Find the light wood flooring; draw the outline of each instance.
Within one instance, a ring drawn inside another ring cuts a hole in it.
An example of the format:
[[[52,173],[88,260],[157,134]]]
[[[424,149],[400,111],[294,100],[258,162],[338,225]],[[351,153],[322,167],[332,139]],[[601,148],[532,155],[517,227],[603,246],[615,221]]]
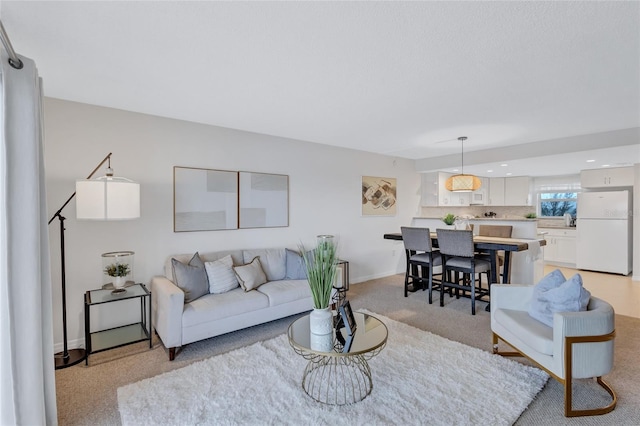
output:
[[[545,274],[559,268],[567,279],[577,273],[581,275],[584,287],[591,292],[592,295],[607,301],[614,307],[616,314],[624,315],[637,318],[640,318],[640,281],[632,281],[631,276],[623,276],[615,274],[600,273],[555,266],[553,265],[545,265]]]

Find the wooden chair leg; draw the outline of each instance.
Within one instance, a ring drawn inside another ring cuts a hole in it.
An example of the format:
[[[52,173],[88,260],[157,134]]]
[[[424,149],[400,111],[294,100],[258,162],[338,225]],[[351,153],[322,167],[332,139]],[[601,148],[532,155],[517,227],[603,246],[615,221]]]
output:
[[[171,347],[173,348],[169,348],[169,360],[172,361],[175,359],[176,349],[176,347]]]

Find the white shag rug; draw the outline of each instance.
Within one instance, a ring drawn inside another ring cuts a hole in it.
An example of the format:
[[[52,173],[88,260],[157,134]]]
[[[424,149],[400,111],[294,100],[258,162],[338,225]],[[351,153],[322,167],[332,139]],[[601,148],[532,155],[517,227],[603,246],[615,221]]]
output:
[[[395,424],[464,425],[512,425],[545,384],[549,376],[543,371],[415,328],[380,315],[371,313],[385,323],[389,332],[387,345],[380,354],[369,361],[373,377],[373,392],[361,402],[344,406],[329,406],[316,402],[306,395],[300,382],[307,362],[291,348],[285,335],[222,354],[158,376],[121,387],[117,390],[118,404],[122,422],[124,426],[155,425],[387,425]]]

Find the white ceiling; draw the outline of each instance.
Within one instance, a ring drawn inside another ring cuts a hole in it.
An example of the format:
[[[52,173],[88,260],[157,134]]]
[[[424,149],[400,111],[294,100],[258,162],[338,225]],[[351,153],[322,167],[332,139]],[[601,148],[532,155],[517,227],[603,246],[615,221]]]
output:
[[[0,16],[16,51],[35,60],[43,77],[46,96],[413,159],[432,159],[460,153],[459,136],[467,136],[465,152],[499,150],[506,146],[574,137],[640,127],[640,2],[397,2],[187,2],[183,1],[109,2],[4,1],[0,5]],[[623,141],[605,161],[620,165],[640,162],[640,140]],[[565,149],[558,168],[551,168],[551,161],[537,159],[537,174],[570,174],[584,167]],[[547,144],[540,157],[553,153],[559,144]],[[485,174],[472,170],[473,155],[464,171]],[[598,148],[608,148],[607,137],[603,137]],[[531,165],[530,155],[523,160],[511,159]]]

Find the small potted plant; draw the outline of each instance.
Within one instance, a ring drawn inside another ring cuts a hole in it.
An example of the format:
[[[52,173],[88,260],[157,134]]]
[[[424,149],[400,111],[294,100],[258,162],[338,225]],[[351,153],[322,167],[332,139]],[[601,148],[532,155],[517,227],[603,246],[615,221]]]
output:
[[[531,213],[527,213],[525,217],[528,219],[533,219],[537,218],[537,214],[532,212]]]
[[[109,276],[114,278],[113,283],[114,288],[123,288],[125,284],[126,280],[126,276],[130,273],[130,268],[129,264],[121,263],[115,263],[107,265],[104,269],[104,273]]]
[[[445,224],[450,226],[455,224],[456,217],[454,214],[450,213],[445,216],[442,219]]]

